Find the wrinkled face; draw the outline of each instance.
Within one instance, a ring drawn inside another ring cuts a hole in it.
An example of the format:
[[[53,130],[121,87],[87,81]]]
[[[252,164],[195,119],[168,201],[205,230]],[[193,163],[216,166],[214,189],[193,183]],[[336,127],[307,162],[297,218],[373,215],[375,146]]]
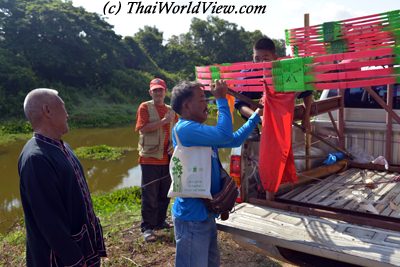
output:
[[[269,50],[265,50],[257,49],[259,50],[253,49],[253,62],[257,63],[260,62],[267,62],[272,61],[277,59],[277,57],[275,53]]]
[[[61,139],[61,136],[67,133],[69,129],[68,124],[68,114],[66,110],[65,105],[63,101],[59,96],[55,96],[53,101],[49,104],[49,122],[52,128],[59,136]]]
[[[188,119],[201,123],[203,123],[207,120],[208,114],[208,110],[206,98],[204,91],[199,87],[197,87],[193,92],[193,93],[192,97],[188,100],[186,101],[185,106],[187,108],[188,114]]]
[[[162,88],[157,88],[155,89],[149,90],[149,93],[153,100],[155,104],[160,104],[164,103],[164,101],[166,93],[164,89]]]

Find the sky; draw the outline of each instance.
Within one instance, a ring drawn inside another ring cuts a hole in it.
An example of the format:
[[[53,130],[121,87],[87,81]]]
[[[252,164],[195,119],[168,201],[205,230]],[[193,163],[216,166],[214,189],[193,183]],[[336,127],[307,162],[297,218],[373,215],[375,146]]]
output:
[[[236,24],[248,31],[260,30],[264,34],[272,38],[280,38],[284,39],[284,29],[290,29],[304,26],[304,14],[308,12],[310,19],[310,25],[320,24],[324,22],[340,20],[379,13],[393,10],[400,9],[400,2],[396,0],[318,0],[215,0],[211,1],[207,0],[144,0],[140,1],[120,0],[72,0],[74,6],[81,6],[90,12],[95,12],[105,17],[107,22],[113,25],[116,33],[123,36],[132,36],[145,26],[155,26],[162,32],[165,40],[173,35],[177,35],[188,32],[192,18],[195,17],[205,20],[207,16],[212,15],[210,11],[221,5],[234,5],[236,11],[243,5],[266,5],[265,14],[219,14],[215,16]],[[204,12],[200,9],[198,14],[187,14],[186,10],[181,14],[168,14],[156,12],[155,14],[140,14],[136,12],[139,4],[143,6],[143,11],[146,8],[150,9],[157,5],[161,4],[174,5],[174,7],[180,5],[187,5],[192,1],[192,8],[197,5],[205,5],[211,3],[207,12]],[[122,5],[118,13],[116,13],[116,8],[112,7]],[[113,12],[104,14],[104,10],[109,10]]]

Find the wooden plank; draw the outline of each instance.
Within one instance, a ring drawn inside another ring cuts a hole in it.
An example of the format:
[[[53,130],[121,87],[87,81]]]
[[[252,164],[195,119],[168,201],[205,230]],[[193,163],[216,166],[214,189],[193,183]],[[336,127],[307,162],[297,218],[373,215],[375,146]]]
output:
[[[350,176],[346,174],[345,179],[338,180],[338,179],[335,180],[333,185],[329,188],[327,190],[325,194],[318,195],[313,198],[310,202],[311,203],[326,206],[331,206],[333,205],[338,206],[342,206],[346,203],[349,202],[352,195],[352,187],[350,184],[358,183],[362,181],[359,169],[357,172]]]
[[[381,199],[380,198],[380,203],[377,203],[375,207],[381,215],[389,215],[391,210],[389,206],[389,201],[391,201],[395,199],[396,197],[400,195],[400,183],[394,183],[394,186],[391,191],[387,194]]]
[[[333,191],[334,189],[343,186],[339,184],[346,182],[351,176],[350,180],[353,177],[357,177],[359,170],[360,169],[349,169],[343,173],[338,176],[333,176],[329,182],[325,184],[320,188],[312,193],[309,194],[307,198],[308,198],[308,202],[317,204],[317,203],[323,199],[327,198],[330,194],[329,191]],[[325,191],[325,194],[321,193]]]
[[[294,184],[281,184],[277,193],[277,196],[283,195],[292,190],[299,187],[303,189],[305,184],[315,183],[313,184],[318,183],[322,179],[324,179],[330,175],[345,171],[348,165],[348,160],[343,160],[331,165],[323,165],[308,171],[304,171],[298,174],[299,180]]]
[[[370,196],[371,198],[371,188],[367,187],[363,178],[363,174],[362,176],[360,171],[360,176],[358,180],[353,182],[353,185],[350,185],[352,192],[353,197],[351,203],[348,204],[349,208],[352,206],[353,208],[358,205],[361,201],[367,201]],[[365,174],[365,179],[369,179],[374,182],[378,181],[378,176],[374,173],[373,172],[364,170]],[[357,205],[351,205],[355,203]],[[362,197],[357,197],[357,196],[361,196]],[[358,194],[355,192],[359,192]]]
[[[400,205],[400,184],[390,183],[390,180],[398,174],[394,173],[371,171],[367,171],[367,176],[373,181],[377,183],[377,188],[373,189],[366,188],[364,193],[365,197],[359,200],[353,193],[355,191],[362,191],[357,187],[365,187],[365,185],[351,185],[364,182],[360,174],[360,169],[353,168],[345,171],[338,175],[332,175],[319,182],[301,186],[283,195],[279,196],[278,201],[280,199],[294,201],[316,205],[351,210],[362,212],[366,212],[365,208],[359,205],[371,203],[380,215],[389,216],[400,217],[400,211],[394,211],[390,208],[388,200],[392,200],[395,205]],[[387,181],[389,183],[381,183]]]
[[[388,205],[388,209],[389,207],[391,211],[391,214],[390,212],[389,216],[397,218],[400,218],[400,208],[399,210],[400,202],[400,194],[398,195],[397,195],[395,199],[393,201],[394,206],[396,206],[396,210],[393,210],[392,207],[389,206],[391,205]]]
[[[303,191],[303,192],[295,196],[293,196],[289,199],[296,201],[301,201],[306,197],[311,197],[318,194],[320,192],[331,186],[331,181],[338,177],[338,174],[335,174],[328,177],[316,184]],[[341,176],[344,180],[344,175],[349,172],[348,170],[342,173],[344,174],[339,174],[339,176]],[[286,198],[284,194],[281,198]],[[353,171],[350,171],[351,172],[355,172],[353,168]]]
[[[291,198],[296,196],[304,191],[314,187],[316,184],[316,182],[312,182],[314,183],[305,184],[301,186],[296,187],[291,190],[288,192],[284,194],[279,196],[281,198],[291,199]]]
[[[379,201],[384,201],[383,198],[384,198],[386,193],[390,191],[395,185],[396,184],[390,183],[379,183],[385,181],[391,177],[391,174],[385,173],[384,172],[385,176],[379,173],[374,173],[372,172],[374,176],[370,177],[373,181],[378,183],[377,188],[373,189],[369,189],[368,187],[364,190],[367,195],[363,202],[368,203],[368,202],[372,203],[375,208],[376,208],[375,202]],[[360,209],[360,202],[358,201],[352,201],[352,202],[342,208],[346,209],[362,211],[362,209]],[[377,212],[379,213],[382,211],[377,209]],[[366,174],[371,175],[371,171]],[[357,190],[356,187],[355,190]]]
[[[347,188],[343,188],[345,189],[331,191],[331,194],[320,202],[309,202],[311,203],[320,205],[325,206],[334,207],[338,207],[342,208],[345,204],[349,203],[352,199],[352,189]]]
[[[335,96],[326,99],[314,101],[311,105],[310,115],[311,117],[319,115],[328,112],[336,110],[340,107],[341,96]],[[296,121],[298,120],[302,120],[305,110],[304,106],[299,104],[295,106],[294,111],[294,119],[292,119]]]
[[[379,96],[371,87],[365,87],[365,89],[374,99],[380,106],[386,110],[386,112],[390,114],[391,118],[395,120],[396,122],[400,124],[400,116],[396,113],[389,107],[388,106]]]
[[[384,211],[381,213],[388,216],[394,217],[396,218],[397,213],[392,211],[394,210],[389,206],[391,205],[388,204]],[[400,195],[396,196],[393,200],[393,202],[397,207],[400,200]],[[393,214],[393,216],[390,215]]]
[[[384,180],[384,176],[380,175],[380,174],[368,172],[367,174],[369,178],[373,181],[378,183],[376,188],[372,189],[364,185],[361,186],[361,190],[358,190],[361,194],[361,198],[359,199],[355,198],[347,205],[343,207],[344,209],[355,210],[362,212],[366,212],[365,205],[371,204],[373,208],[375,202],[387,191],[391,189],[394,185],[386,184],[378,184]],[[356,191],[358,189],[356,187],[355,189]],[[379,213],[379,211],[376,212]]]

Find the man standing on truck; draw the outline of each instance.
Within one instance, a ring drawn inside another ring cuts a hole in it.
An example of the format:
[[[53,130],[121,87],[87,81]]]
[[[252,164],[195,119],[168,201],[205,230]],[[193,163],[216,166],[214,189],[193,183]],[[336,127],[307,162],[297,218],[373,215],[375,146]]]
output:
[[[227,100],[225,97],[228,89],[225,82],[217,81],[211,92],[215,97],[218,109],[218,118],[216,126],[209,126],[204,124],[208,117],[207,101],[201,83],[183,81],[172,89],[171,104],[173,110],[181,116],[173,131],[173,142],[176,147],[178,137],[181,144],[186,147],[197,146],[207,146],[212,148],[211,159],[211,194],[216,194],[221,190],[220,165],[218,157],[218,148],[225,147],[239,147],[260,121],[259,115],[262,111],[258,109],[240,129],[233,133],[232,120]],[[220,265],[220,258],[217,240],[217,232],[215,218],[219,216],[207,210],[204,200],[197,198],[179,198],[175,199],[172,211],[174,224],[176,245],[176,252],[175,267],[197,267],[208,266],[212,267]]]
[[[266,37],[262,37],[254,43],[253,50],[253,63],[266,62],[273,61],[278,59],[274,42],[270,38]],[[302,120],[302,124],[305,129],[308,130],[310,129],[310,117],[311,105],[313,101],[312,95],[312,91],[306,91],[298,94],[297,97],[298,99],[302,98],[304,103],[305,108],[305,112]],[[251,109],[249,104],[236,98],[235,103],[235,107],[239,112],[243,118],[247,120],[253,113],[254,111]],[[255,100],[259,100],[262,96],[264,92],[241,92],[241,94]],[[249,137],[249,140],[259,141],[259,131],[257,126]],[[252,77],[255,78],[263,78],[261,77]],[[252,70],[244,70],[248,72]]]

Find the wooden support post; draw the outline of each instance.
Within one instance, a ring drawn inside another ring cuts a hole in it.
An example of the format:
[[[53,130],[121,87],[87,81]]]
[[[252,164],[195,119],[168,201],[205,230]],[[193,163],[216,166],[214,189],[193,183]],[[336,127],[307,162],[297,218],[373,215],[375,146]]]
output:
[[[266,191],[266,200],[269,201],[274,201],[275,197],[275,193]]]
[[[306,170],[310,170],[311,168],[311,159],[310,161],[312,137],[310,134],[309,135],[310,129],[306,129],[306,131],[304,135],[305,141],[305,152],[306,160],[305,162]],[[304,21],[305,31],[306,41],[308,38],[308,28],[310,25],[309,14],[307,13],[305,14],[304,15]]]
[[[392,122],[393,117],[391,113],[387,111],[386,116],[386,128],[387,128],[386,132],[385,153],[385,157],[389,164],[392,164],[392,150],[393,124],[393,120]],[[395,85],[391,84],[387,86],[387,97],[386,101],[387,105],[390,110],[393,110],[393,92],[394,86]]]
[[[332,114],[333,113],[329,111],[328,114],[333,127],[335,131],[337,136],[339,136],[340,135],[339,130]]]
[[[400,116],[395,113],[392,108],[389,107],[374,90],[370,87],[365,87],[365,89],[382,108],[386,110],[387,114],[388,112],[392,118],[393,119],[398,123],[400,124]]]
[[[344,90],[338,90],[339,92],[339,96],[341,97],[340,102],[340,106],[338,110],[338,118],[339,142],[339,147],[343,149],[345,149],[345,145],[344,126]]]

